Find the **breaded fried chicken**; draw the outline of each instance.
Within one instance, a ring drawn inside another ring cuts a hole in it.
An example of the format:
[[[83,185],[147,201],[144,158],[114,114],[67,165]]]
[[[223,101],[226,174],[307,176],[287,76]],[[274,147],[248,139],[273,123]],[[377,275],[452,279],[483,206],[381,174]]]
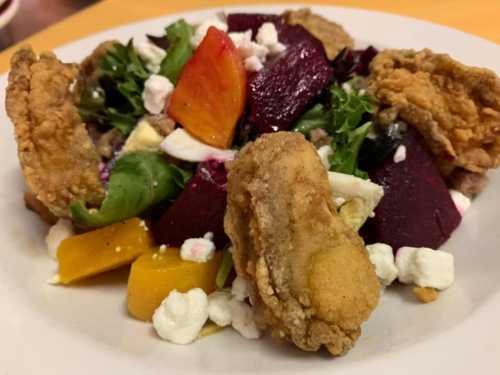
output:
[[[103,200],[104,188],[99,178],[98,165],[100,159],[75,106],[70,87],[78,78],[79,72],[77,65],[61,63],[52,53],[44,53],[38,58],[30,48],[22,48],[12,56],[6,100],[7,113],[14,124],[20,162],[26,182],[31,192],[54,214],[59,217],[69,216],[68,206],[75,200],[82,200],[97,205]]]
[[[457,168],[480,174],[500,164],[500,79],[490,70],[466,66],[454,60],[446,54],[436,54],[426,49],[419,52],[411,50],[386,50],[378,54],[370,65],[369,90],[381,102],[381,110],[378,116],[382,124],[387,124],[399,118],[416,127],[424,137],[434,154],[443,175],[448,176]]]
[[[312,13],[311,10],[306,8],[293,11],[286,11],[283,15],[287,23],[294,25],[301,25],[309,31],[314,36],[320,40],[325,48],[326,53],[329,59],[333,59],[340,51],[346,47],[352,48],[354,44],[353,40],[350,35],[346,32],[342,26],[319,15]]]
[[[312,144],[298,133],[279,132],[265,135],[243,148],[229,168],[228,181],[228,205],[225,221],[225,230],[233,242],[233,257],[238,275],[250,281],[253,289],[252,299],[260,328],[270,328],[274,336],[287,339],[305,351],[316,351],[323,345],[334,355],[344,354],[353,346],[360,333],[361,324],[367,319],[378,303],[380,288],[374,269],[368,258],[362,239],[339,218],[333,206],[327,174]]]

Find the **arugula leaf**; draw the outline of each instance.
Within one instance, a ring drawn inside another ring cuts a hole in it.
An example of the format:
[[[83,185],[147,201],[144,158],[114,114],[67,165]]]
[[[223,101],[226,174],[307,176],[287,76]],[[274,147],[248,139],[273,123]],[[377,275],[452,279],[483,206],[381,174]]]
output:
[[[128,135],[132,130],[140,117],[145,114],[142,95],[145,80],[149,77],[145,62],[138,56],[133,47],[132,40],[125,45],[116,42],[101,59],[101,75],[98,82],[88,83],[84,85],[79,106],[80,115],[84,121],[94,121],[103,125],[112,126],[121,131],[123,135]]]
[[[367,173],[358,169],[358,157],[361,146],[372,126],[370,121],[363,121],[366,116],[374,112],[374,98],[367,95],[360,95],[358,88],[359,84],[354,79],[349,83],[352,89],[348,92],[337,84],[333,84],[329,90],[330,96],[329,105],[318,103],[303,115],[298,121],[293,130],[300,132],[308,136],[312,129],[323,128],[333,139],[331,144],[334,154],[329,158],[331,171],[354,175],[363,178],[368,178]]]
[[[318,103],[313,107],[302,115],[297,122],[293,129],[293,131],[299,132],[308,135],[311,130],[318,128],[327,128],[331,120],[330,111],[325,111],[324,104]]]
[[[218,270],[216,277],[216,287],[219,289],[223,289],[225,285],[231,271],[233,267],[233,260],[232,255],[229,249],[225,249],[223,253],[222,260],[221,264]]]
[[[166,27],[166,35],[169,45],[166,57],[162,61],[159,74],[168,78],[174,85],[176,84],[182,69],[186,63],[191,57],[194,51],[190,41],[194,31],[194,28],[183,19],[182,19]]]
[[[106,197],[99,210],[95,211],[87,209],[84,202],[79,201],[71,204],[70,208],[73,219],[79,224],[89,227],[95,227],[102,226],[135,216],[166,199],[174,199],[192,175],[190,173],[166,162],[159,153],[142,151],[126,154],[118,160],[111,173]]]
[[[332,120],[329,131],[333,138],[331,146],[335,154],[329,157],[330,165],[330,170],[347,174],[352,174],[358,177],[364,178],[368,178],[366,172],[360,170],[357,165],[359,151],[366,136],[372,127],[371,121],[361,124],[364,115],[374,113],[373,97],[365,95],[360,95],[358,90],[354,89],[349,93],[337,85],[330,86]]]

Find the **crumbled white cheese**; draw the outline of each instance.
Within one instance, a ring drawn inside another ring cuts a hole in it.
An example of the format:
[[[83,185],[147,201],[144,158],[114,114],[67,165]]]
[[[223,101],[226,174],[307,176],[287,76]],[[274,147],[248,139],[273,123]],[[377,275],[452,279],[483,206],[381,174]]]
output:
[[[442,251],[425,248],[421,248],[414,254],[414,283],[421,287],[429,287],[441,290],[448,288],[454,283],[454,258],[452,254]]]
[[[56,274],[47,280],[48,285],[49,284],[52,285],[56,285],[60,284],[60,275],[58,274]]]
[[[209,159],[228,160],[233,160],[237,151],[228,149],[226,150],[215,148],[199,141],[193,137],[185,130],[181,128],[177,128],[162,141],[160,147],[164,152],[178,159],[193,162],[201,162]]]
[[[398,270],[395,265],[395,261],[392,248],[391,246],[381,243],[374,243],[376,244],[367,245],[366,248],[368,252],[371,263],[375,266],[375,270],[378,277],[382,284],[386,286],[390,285],[398,276]]]
[[[248,339],[256,339],[260,337],[260,332],[256,325],[254,317],[254,313],[251,307],[247,303],[239,301],[234,299],[230,301],[231,314],[232,318],[232,327],[237,331],[244,337]]]
[[[329,171],[328,174],[329,181],[332,188],[332,200],[335,201],[339,197],[344,199],[345,201],[341,208],[340,215],[353,229],[358,230],[372,213],[375,208],[383,197],[384,193],[383,187],[374,183],[352,175]]]
[[[256,56],[250,56],[244,60],[244,67],[246,71],[252,72],[256,72],[260,71],[263,67],[263,64],[260,59]]]
[[[167,55],[166,51],[147,40],[145,41],[139,41],[134,38],[133,45],[135,50],[140,57],[146,62],[146,66],[148,70],[152,73],[156,74],[159,72],[161,63],[166,56]]]
[[[268,46],[275,44],[279,42],[278,38],[278,34],[275,26],[274,23],[270,22],[264,22],[260,27],[256,35],[256,41],[260,44]]]
[[[181,293],[176,290],[172,291],[162,302],[160,306],[155,311],[152,318],[154,328],[160,337],[173,343],[180,344],[186,344],[190,343],[196,339],[208,318],[208,299],[206,294],[201,288],[195,288],[185,293]]]
[[[454,259],[452,254],[443,251],[424,248],[403,247],[399,249],[396,255],[396,264],[399,274],[399,281],[405,283],[414,283],[421,287],[429,287],[442,290],[451,286],[454,281]]]
[[[471,200],[466,196],[460,192],[455,190],[449,190],[452,199],[457,209],[461,216],[463,216],[470,206],[471,204]]]
[[[412,247],[402,247],[396,252],[395,263],[398,270],[398,280],[402,283],[408,284],[413,282],[413,272],[414,258],[415,252],[419,249]]]
[[[57,259],[57,250],[59,246],[63,240],[74,235],[74,229],[71,220],[63,219],[59,219],[56,224],[51,227],[45,239],[46,244],[48,253],[51,258]]]
[[[268,48],[270,54],[276,54],[282,52],[287,48],[279,42],[278,37],[278,33],[275,26],[273,22],[266,22],[261,25],[256,35],[256,39],[257,43],[264,46]]]
[[[208,240],[213,241],[214,236],[213,232],[208,232],[204,234],[203,238]]]
[[[215,247],[214,243],[210,240],[203,238],[191,238],[184,241],[181,247],[180,252],[181,257],[183,260],[201,263],[205,262],[211,259],[214,255]]]
[[[231,309],[230,305],[231,297],[230,293],[227,291],[215,291],[208,296],[208,315],[209,319],[220,327],[224,327],[230,325],[232,320]]]
[[[241,276],[237,276],[234,280],[232,285],[231,294],[234,298],[235,299],[239,301],[244,301],[249,295],[249,290],[248,281],[242,277]]]
[[[342,88],[346,93],[347,94],[351,94],[353,90],[351,85],[349,83],[345,82],[346,83],[343,83],[341,87],[342,87]]]
[[[329,157],[334,154],[333,153],[333,148],[329,145],[325,145],[320,147],[317,151],[321,160],[322,164],[324,165],[327,170],[329,170],[330,166]]]
[[[170,80],[164,76],[153,74],[145,81],[144,85],[144,89],[142,95],[144,106],[147,111],[152,114],[159,114],[166,108],[169,101],[172,93],[174,89],[174,86]]]
[[[163,244],[159,246],[159,252],[160,254],[164,254],[166,252],[167,248],[167,246]]]
[[[268,48],[253,41],[252,40],[252,33],[250,29],[245,32],[241,32],[231,33],[228,34],[232,40],[239,52],[242,58],[246,59],[253,56],[257,57],[261,62],[265,62],[266,57],[269,52]]]
[[[209,28],[212,26],[224,32],[227,32],[228,28],[227,24],[219,18],[214,17],[206,20],[201,23],[196,29],[194,34],[191,39],[191,43],[194,48],[197,48],[204,38]]]
[[[134,129],[130,134],[120,152],[120,155],[135,151],[156,151],[158,150],[163,139],[161,135],[144,119],[138,123]],[[146,230],[148,229],[145,223],[140,225]]]
[[[267,55],[274,55],[283,52],[287,47],[278,41],[278,34],[274,24],[266,21],[259,29],[256,36],[256,41],[252,41],[252,31],[248,30],[244,32],[234,32],[228,34],[237,48],[244,61],[245,70],[252,72],[256,72],[263,68],[263,64],[267,59]]]
[[[399,163],[405,160],[406,160],[406,156],[407,152],[406,146],[403,145],[399,145],[394,154],[393,159],[394,163]]]

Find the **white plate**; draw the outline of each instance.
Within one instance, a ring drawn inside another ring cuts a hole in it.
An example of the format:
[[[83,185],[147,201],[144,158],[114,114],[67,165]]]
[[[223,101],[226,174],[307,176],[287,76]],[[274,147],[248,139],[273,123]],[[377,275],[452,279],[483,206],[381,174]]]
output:
[[[22,203],[23,182],[19,170],[11,126],[2,107],[0,117],[4,125],[0,131],[0,148],[4,157],[0,168],[0,210],[2,257],[0,264],[0,373],[5,374],[132,374],[198,374],[202,372],[226,373],[297,374],[420,374],[469,374],[473,371],[491,374],[500,371],[500,293],[500,241],[498,235],[498,220],[500,173],[492,174],[490,187],[474,203],[461,226],[443,248],[455,254],[457,280],[453,287],[442,294],[437,302],[427,305],[416,303],[408,288],[390,288],[383,297],[379,307],[364,327],[362,336],[353,350],[345,357],[333,359],[325,355],[303,353],[288,346],[276,346],[268,340],[247,341],[230,331],[203,339],[190,346],[171,345],[156,338],[150,325],[133,320],[126,315],[126,274],[108,276],[78,287],[68,288],[49,286],[45,282],[55,269],[55,265],[46,255],[43,238],[47,229],[33,214],[25,210]],[[425,22],[376,12],[330,7],[315,7],[316,11],[343,24],[360,44],[372,43],[380,47],[409,48],[430,47],[436,51],[447,52],[465,63],[498,69],[500,51],[497,45],[467,34]],[[123,41],[134,35],[160,33],[165,25],[181,16],[173,15],[114,29],[80,40],[58,49],[57,54],[69,61],[81,60],[101,40],[117,38]],[[283,7],[239,7],[240,11],[282,12]],[[217,10],[190,13],[182,15],[192,21],[203,19]],[[0,101],[4,102],[5,76],[0,81]]]

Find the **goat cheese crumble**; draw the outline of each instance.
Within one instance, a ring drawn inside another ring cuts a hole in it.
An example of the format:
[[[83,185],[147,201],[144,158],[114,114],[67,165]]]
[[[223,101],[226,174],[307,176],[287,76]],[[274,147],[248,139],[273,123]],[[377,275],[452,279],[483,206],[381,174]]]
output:
[[[209,319],[217,325],[223,327],[230,325],[232,321],[231,309],[230,305],[231,297],[230,293],[227,291],[215,291],[208,296],[208,315]]]
[[[203,326],[208,318],[208,299],[206,294],[201,288],[195,288],[185,293],[181,293],[176,290],[172,291],[162,302],[160,306],[155,311],[152,318],[154,328],[161,338],[176,344],[189,344],[197,338]]]
[[[469,208],[471,204],[471,200],[466,196],[460,192],[456,190],[449,190],[452,199],[457,209],[462,217]]]
[[[209,28],[212,26],[224,32],[227,32],[228,26],[224,21],[217,17],[213,17],[206,20],[201,23],[196,29],[194,34],[191,39],[191,45],[195,48],[197,48],[204,38]]]
[[[153,74],[145,81],[142,96],[144,102],[144,106],[147,111],[152,114],[158,114],[162,112],[166,107],[172,93],[174,89],[174,85],[172,83],[168,78],[159,75]]]
[[[215,246],[211,240],[207,238],[191,238],[184,241],[181,247],[180,252],[181,257],[183,260],[201,263],[205,262],[209,260],[214,256]]]
[[[442,290],[451,286],[454,281],[454,259],[452,254],[443,251],[426,248],[403,247],[396,253],[396,264],[399,274],[398,278],[401,283],[414,283],[420,287],[428,287]]]
[[[380,243],[374,243],[376,244],[367,245],[366,248],[368,252],[370,261],[374,265],[376,273],[381,283],[385,286],[389,285],[397,278],[398,274],[398,270],[396,266],[392,247],[386,244]]]
[[[402,145],[399,145],[394,154],[393,159],[394,163],[399,163],[405,160],[406,160],[406,155],[407,149],[406,151],[406,146]]]
[[[254,317],[254,313],[252,309],[247,303],[233,299],[230,301],[230,305],[232,320],[232,327],[237,331],[244,337],[248,339],[255,339],[259,338],[261,333],[256,324]]]
[[[167,54],[165,50],[148,41],[139,41],[134,38],[133,44],[134,48],[137,53],[146,63],[146,68],[152,73],[157,74],[160,70],[161,63]]]
[[[64,219],[59,219],[56,224],[51,227],[45,239],[46,244],[48,253],[51,258],[57,259],[57,250],[59,246],[63,240],[74,235],[74,231],[73,226],[70,220]]]
[[[256,41],[252,41],[252,31],[248,30],[244,32],[233,32],[228,34],[237,48],[244,61],[245,70],[253,72],[258,71],[263,68],[263,64],[267,59],[268,56],[272,56],[282,52],[286,49],[286,46],[279,42],[278,35],[275,25],[269,21],[261,25],[256,35]]]
[[[238,276],[234,279],[232,286],[231,292],[231,296],[238,301],[243,301],[249,296],[249,292],[248,281],[243,278],[244,277]]]

